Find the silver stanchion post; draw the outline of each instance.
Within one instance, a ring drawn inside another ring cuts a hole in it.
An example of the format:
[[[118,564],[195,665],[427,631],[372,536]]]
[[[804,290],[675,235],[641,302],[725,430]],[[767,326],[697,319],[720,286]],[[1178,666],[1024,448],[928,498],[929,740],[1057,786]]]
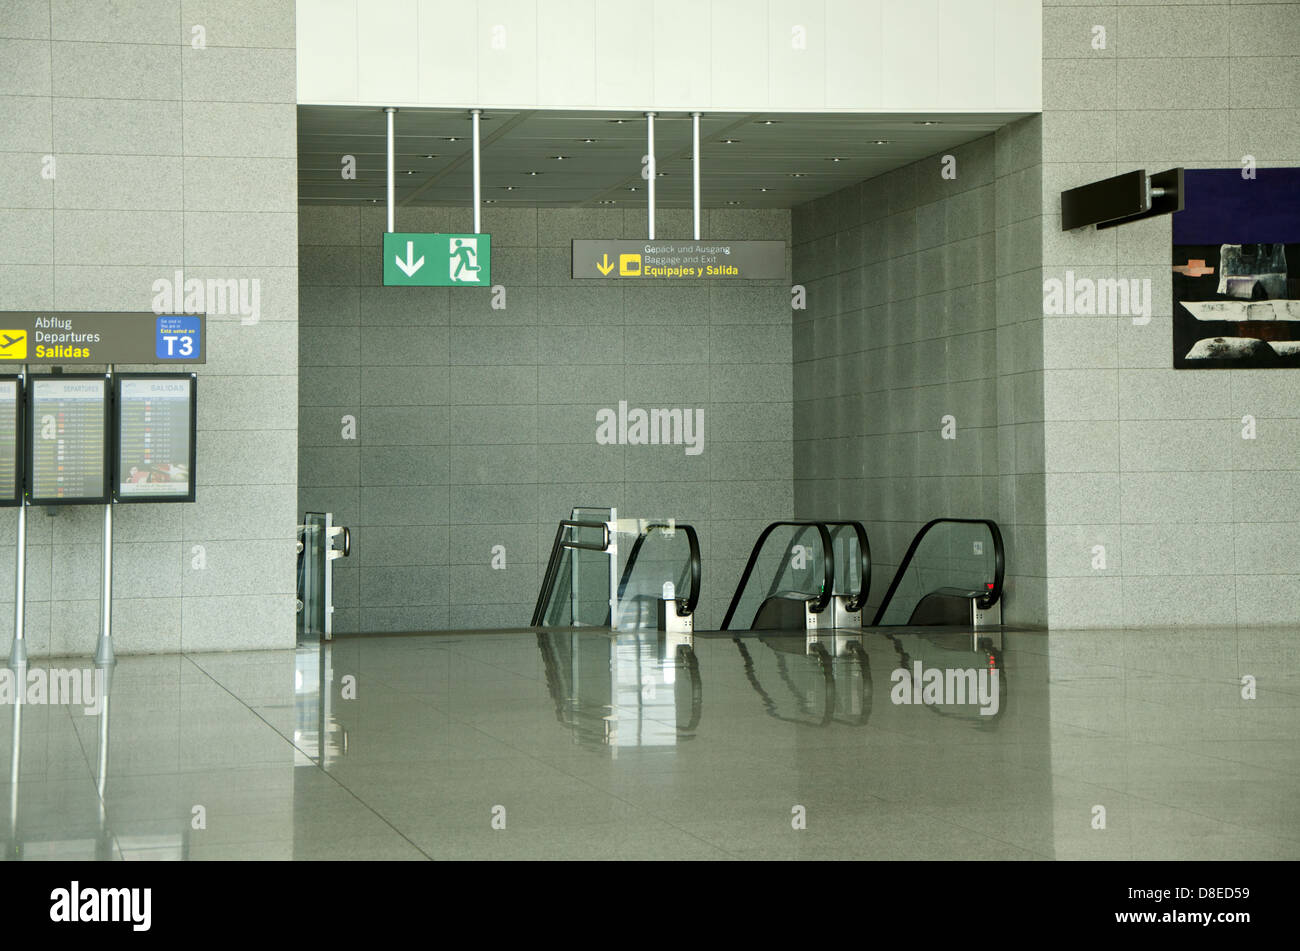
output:
[[[95,658],[95,665],[108,665],[114,663],[115,657],[111,634],[112,584],[112,546],[113,504],[111,496],[104,506],[104,523],[103,532],[101,628]],[[113,365],[108,365],[107,377],[111,388]]]
[[[26,523],[27,503],[25,491],[20,491],[20,502],[18,512],[15,588],[14,630],[9,663],[12,668],[26,667],[28,659],[24,636],[25,616],[25,569],[26,547]],[[24,366],[22,379],[25,386],[28,376],[28,367]]]

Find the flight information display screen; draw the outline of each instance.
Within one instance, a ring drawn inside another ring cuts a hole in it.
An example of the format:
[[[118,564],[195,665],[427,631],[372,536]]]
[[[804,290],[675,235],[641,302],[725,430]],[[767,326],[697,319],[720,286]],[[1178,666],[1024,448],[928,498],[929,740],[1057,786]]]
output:
[[[34,504],[83,503],[107,502],[108,496],[107,412],[108,387],[106,378],[99,376],[52,375],[33,377],[29,380],[29,415],[27,431],[29,468],[29,500]]]
[[[193,471],[195,451],[195,378],[190,375],[153,374],[149,375],[122,375],[117,378],[116,495],[120,502],[155,501],[194,501]]]
[[[20,387],[18,378],[0,376],[0,506],[19,505],[22,486],[20,476],[19,457]]]

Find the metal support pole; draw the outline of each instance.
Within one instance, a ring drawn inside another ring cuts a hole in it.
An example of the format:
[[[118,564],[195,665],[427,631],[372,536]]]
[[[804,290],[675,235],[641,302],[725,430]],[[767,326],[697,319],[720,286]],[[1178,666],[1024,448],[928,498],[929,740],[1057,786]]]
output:
[[[395,157],[395,115],[398,110],[392,106],[384,108],[387,118],[387,172],[386,191],[387,213],[387,231],[391,234],[395,229],[395,199],[394,195],[395,175],[394,165]]]
[[[10,855],[15,857],[21,853],[18,832],[21,749],[21,722],[23,705],[21,701],[25,699],[26,679],[25,674],[16,685],[18,693],[13,706],[11,745],[9,824],[12,851]]]
[[[695,111],[692,115],[693,151],[692,149],[693,169],[693,235],[695,240],[701,240],[701,210],[700,195],[701,173],[700,138],[701,114]]]
[[[473,215],[474,233],[481,234],[481,212],[482,208],[481,189],[481,154],[480,125],[481,109],[471,109],[472,128],[473,193]]]
[[[25,667],[28,660],[24,634],[25,618],[25,573],[27,501],[25,492],[21,494],[18,514],[15,588],[14,631],[9,662],[11,668]],[[23,386],[28,382],[28,367],[24,365],[22,378]]]
[[[97,789],[101,802],[101,823],[103,820],[103,803],[106,784],[109,755],[109,714],[108,710],[109,700],[107,683],[109,678],[105,670],[104,677],[99,686],[100,690],[104,691],[100,697],[101,708],[99,727],[96,776]]]
[[[111,497],[104,507],[104,518],[102,564],[101,629],[95,657],[95,665],[108,665],[114,663],[115,657],[111,633],[112,627],[112,549],[113,503]],[[110,363],[107,372],[106,388],[112,386],[113,367]]]
[[[96,780],[98,796],[98,818],[99,834],[96,844],[96,858],[101,861],[113,859],[114,843],[107,824],[106,795],[106,786],[109,757],[109,691],[108,687],[109,669],[101,667],[96,670],[104,675],[99,687],[103,691],[100,695],[101,710],[100,715],[97,757]]]
[[[655,236],[655,201],[656,171],[654,127],[655,112],[646,112],[647,124],[647,174],[648,186],[647,190],[648,206],[648,239],[653,240]]]

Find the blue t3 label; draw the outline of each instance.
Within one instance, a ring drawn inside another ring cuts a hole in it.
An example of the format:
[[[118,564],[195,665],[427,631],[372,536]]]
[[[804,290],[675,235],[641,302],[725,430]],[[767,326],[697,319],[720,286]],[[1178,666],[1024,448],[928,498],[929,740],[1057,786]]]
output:
[[[198,359],[200,355],[200,324],[196,318],[188,316],[165,315],[157,317],[156,357],[160,359],[184,361]]]

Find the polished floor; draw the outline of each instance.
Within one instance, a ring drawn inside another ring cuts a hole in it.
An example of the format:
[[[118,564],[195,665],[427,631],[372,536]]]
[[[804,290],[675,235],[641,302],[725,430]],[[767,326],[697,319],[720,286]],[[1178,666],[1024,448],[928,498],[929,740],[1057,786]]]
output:
[[[1300,854],[1300,633],[1293,630],[1008,633],[1000,650],[974,650],[969,635],[865,633],[859,637],[700,636],[685,650],[655,634],[632,635],[591,630],[355,638],[283,652],[120,657],[112,673],[109,702],[98,714],[80,706],[28,704],[0,708],[0,767],[11,765],[0,820],[7,859],[1296,859]],[[949,696],[904,705],[894,671],[998,668],[998,694],[979,704]],[[1254,678],[1254,700],[1242,697],[1246,676]]]

